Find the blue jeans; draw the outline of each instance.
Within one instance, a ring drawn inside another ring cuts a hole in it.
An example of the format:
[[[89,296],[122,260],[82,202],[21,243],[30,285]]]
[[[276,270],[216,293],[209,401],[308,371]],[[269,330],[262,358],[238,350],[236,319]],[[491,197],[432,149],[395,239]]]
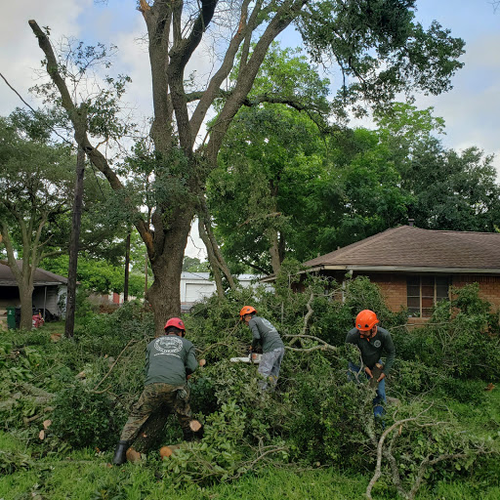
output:
[[[385,382],[385,378],[378,383],[376,391],[376,395],[372,402],[374,406],[374,415],[377,419],[377,417],[383,417],[384,411],[382,404],[386,402]],[[356,365],[349,361],[348,380],[353,381],[358,381],[356,374],[359,378],[359,376],[364,375],[368,379],[370,378],[364,371],[360,373],[360,367]]]

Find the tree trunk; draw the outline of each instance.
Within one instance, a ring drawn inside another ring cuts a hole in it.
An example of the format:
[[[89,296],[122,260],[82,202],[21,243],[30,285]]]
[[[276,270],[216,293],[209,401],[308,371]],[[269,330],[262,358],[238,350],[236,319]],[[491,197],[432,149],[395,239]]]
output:
[[[83,202],[85,158],[85,154],[82,148],[78,146],[75,187],[73,207],[72,224],[69,246],[69,261],[67,291],[65,331],[65,336],[69,338],[73,337],[74,331],[76,304],[76,286],[77,276],[78,254],[81,221],[81,217]]]
[[[129,287],[129,277],[130,257],[131,235],[130,230],[127,236],[126,240],[125,263],[124,288],[124,300],[123,298],[124,303],[128,301]]]
[[[146,298],[153,307],[155,322],[155,335],[163,335],[165,322],[171,317],[180,315],[181,310],[180,293],[180,284],[184,252],[191,227],[191,222],[194,216],[194,206],[189,206],[187,202],[185,206],[166,216],[154,215],[153,220],[155,227],[153,243],[153,253],[149,253],[150,264],[154,275],[154,281],[152,285],[147,291]]]
[[[269,238],[270,242],[270,246],[269,250],[271,258],[271,264],[274,274],[278,276],[281,266],[281,261],[280,257],[278,236],[277,231],[271,227],[268,231]]]
[[[18,286],[19,290],[21,306],[20,329],[27,330],[32,330],[32,318],[33,314],[32,305],[32,297],[34,288],[33,285],[23,284],[22,288]]]

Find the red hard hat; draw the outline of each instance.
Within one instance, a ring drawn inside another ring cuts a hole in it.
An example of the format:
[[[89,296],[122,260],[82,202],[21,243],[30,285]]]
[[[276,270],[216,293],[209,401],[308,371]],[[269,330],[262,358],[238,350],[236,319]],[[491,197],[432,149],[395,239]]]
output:
[[[244,306],[240,311],[240,318],[242,319],[244,315],[255,313],[257,313],[256,309],[251,306]]]
[[[170,318],[166,323],[164,329],[165,331],[168,327],[173,326],[183,331],[185,331],[185,327],[184,323],[180,318],[174,317],[175,318]]]
[[[360,331],[368,331],[372,329],[379,321],[376,315],[373,311],[367,309],[362,311],[356,316],[355,327]]]

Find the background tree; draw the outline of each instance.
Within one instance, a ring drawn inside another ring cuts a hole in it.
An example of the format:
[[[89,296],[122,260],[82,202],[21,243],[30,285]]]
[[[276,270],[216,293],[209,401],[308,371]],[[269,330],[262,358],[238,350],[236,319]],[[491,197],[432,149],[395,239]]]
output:
[[[87,292],[100,294],[121,293],[124,291],[124,271],[123,266],[118,266],[102,259],[96,259],[82,253],[79,257],[77,272],[77,278],[80,288]],[[58,256],[47,258],[41,264],[43,268],[56,274],[64,276],[67,272],[69,260],[67,255],[58,255]],[[129,276],[129,294],[134,297],[142,297],[144,293],[144,268],[139,271],[132,270]]]
[[[75,158],[70,148],[65,144],[54,144],[48,141],[43,124],[37,119],[23,122],[16,119],[17,114],[9,118],[0,118],[0,166],[2,173],[0,180],[0,228],[9,264],[18,284],[21,306],[20,328],[31,329],[33,281],[35,272],[41,260],[63,243],[67,235],[68,221],[67,216],[71,206]]]
[[[161,331],[167,316],[180,313],[180,277],[184,252],[191,223],[196,213],[200,213],[207,232],[212,231],[204,210],[204,192],[208,174],[216,166],[218,153],[232,120],[245,103],[272,41],[294,22],[298,25],[312,54],[319,59],[324,53],[340,63],[342,72],[354,80],[344,80],[336,111],[346,111],[346,104],[354,104],[360,96],[379,104],[391,99],[396,92],[420,90],[436,93],[449,89],[451,76],[462,65],[456,59],[462,54],[463,41],[452,37],[435,22],[428,31],[413,21],[414,1],[385,0],[348,2],[293,0],[277,3],[264,1],[253,4],[245,0],[238,4],[214,0],[202,0],[200,4],[190,3],[139,0],[140,10],[147,25],[153,90],[153,117],[151,136],[154,145],[153,168],[158,187],[175,186],[168,197],[157,199],[150,223],[135,209],[134,223],[146,245],[155,280],[146,296],[154,308],[157,332]],[[90,140],[86,109],[78,106],[66,83],[64,68],[57,59],[47,35],[33,20],[29,22],[46,57],[47,70],[61,97],[61,102],[75,130],[76,141],[85,151],[91,161],[107,178],[114,190],[124,192],[125,187],[110,163]],[[198,92],[191,92],[192,81],[186,82],[185,71],[188,63],[202,46],[201,42],[213,35],[217,38],[218,52],[224,54],[209,80],[197,82]],[[221,109],[202,145],[197,141],[210,109],[217,100]],[[227,86],[227,80],[234,66],[239,51],[238,76]]]
[[[197,258],[193,258],[186,255],[183,262],[183,271],[188,272],[208,272],[209,270],[208,264],[206,261],[202,262]]]
[[[492,163],[493,157],[474,147],[468,148],[461,152],[446,149],[435,139],[418,148],[414,154],[402,183],[403,187],[413,195],[414,200],[407,212],[421,228],[466,231],[496,231],[500,214],[500,187],[497,183],[497,173]]]

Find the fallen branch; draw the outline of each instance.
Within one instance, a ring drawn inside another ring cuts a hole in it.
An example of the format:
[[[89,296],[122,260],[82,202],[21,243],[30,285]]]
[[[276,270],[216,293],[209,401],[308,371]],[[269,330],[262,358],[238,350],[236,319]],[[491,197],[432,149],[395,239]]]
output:
[[[392,474],[392,480],[399,494],[407,500],[413,500],[415,497],[421,485],[428,467],[432,466],[442,461],[449,460],[454,460],[462,458],[466,458],[468,454],[464,452],[443,454],[432,459],[428,456],[422,460],[419,466],[414,484],[410,490],[406,491],[403,487],[399,470],[396,460],[392,453],[392,449],[397,437],[401,435],[404,424],[410,422],[414,422],[419,427],[430,427],[441,426],[448,423],[442,421],[423,423],[416,422],[420,417],[430,409],[430,407],[425,410],[415,417],[406,418],[395,422],[387,429],[382,434],[378,442],[377,449],[377,459],[375,472],[367,487],[366,496],[369,500],[373,500],[371,493],[374,486],[382,474],[381,468],[383,455],[387,458]],[[384,443],[387,437],[390,433],[394,433],[388,448],[384,450]],[[475,454],[487,453],[479,449]]]
[[[275,453],[282,451],[289,451],[284,447],[271,447],[264,451],[253,460],[252,461],[243,463],[238,469],[238,472],[234,475],[230,477],[231,482],[232,481],[237,479],[250,470],[260,461],[270,454]]]
[[[296,351],[305,351],[312,350],[320,348],[325,349],[329,349],[334,351],[338,351],[338,347],[330,345],[325,341],[317,337],[309,335],[302,334],[294,335],[286,334],[282,336],[285,337],[304,338],[313,340],[323,345],[317,346],[312,347],[314,348],[294,348],[290,346],[285,346],[285,349]]]
[[[93,392],[96,392],[97,390],[102,384],[110,374],[120,358],[123,354],[128,348],[131,344],[138,342],[137,340],[133,339],[131,339],[123,349],[117,357],[116,359],[111,366],[108,372],[104,377],[97,385],[93,390]]]
[[[366,495],[369,500],[373,500],[373,497],[371,496],[371,492],[374,486],[382,474],[381,469],[383,451],[383,447],[386,437],[398,427],[408,422],[417,420],[418,417],[412,417],[407,419],[399,420],[393,424],[383,432],[379,440],[377,448],[377,460],[376,465],[375,472],[372,478],[369,483],[366,491]]]

